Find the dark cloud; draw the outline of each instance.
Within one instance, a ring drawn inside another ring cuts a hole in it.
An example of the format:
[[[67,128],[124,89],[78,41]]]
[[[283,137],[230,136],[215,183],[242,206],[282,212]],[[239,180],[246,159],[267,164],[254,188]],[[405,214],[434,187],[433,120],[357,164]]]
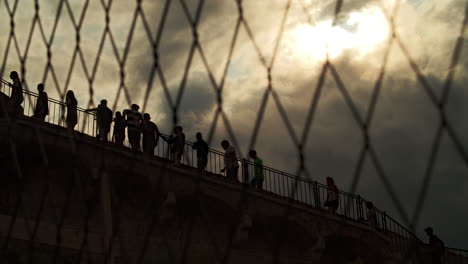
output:
[[[439,113],[414,75],[405,69],[398,73],[390,75],[385,79],[379,99],[370,131],[371,141],[390,183],[405,211],[412,217],[419,197],[423,180],[425,176],[439,119]],[[363,143],[361,133],[334,81],[330,80],[325,85],[322,97],[323,102],[319,105],[306,149],[307,168],[313,179],[323,182],[326,176],[334,176],[343,190],[349,190],[359,153]],[[418,228],[428,225],[435,226],[443,237],[454,245],[463,245],[463,238],[450,228],[449,219],[457,219],[457,224],[468,221],[468,213],[461,209],[465,207],[468,197],[463,190],[468,184],[466,176],[467,167],[461,159],[452,142],[445,133],[435,165],[434,171],[420,218]],[[297,152],[274,104],[270,102],[266,112],[258,138],[256,148],[268,162],[276,167],[292,172],[297,168]],[[401,221],[403,221],[369,158],[367,158],[358,187],[358,192],[366,198],[375,201],[377,205]],[[465,103],[468,95],[463,87],[466,82],[466,77],[455,80],[447,107],[447,115],[466,148],[468,142],[464,136],[468,131],[464,117],[468,110]],[[281,97],[291,123],[299,128],[295,131],[302,131],[308,103],[314,91],[310,82],[306,81],[301,85],[297,85],[294,93]],[[360,71],[349,67],[349,61],[343,60],[335,65],[340,70],[343,79],[360,81],[346,84],[355,100],[361,107],[361,113],[365,113],[371,88],[375,82],[362,80]],[[434,90],[440,91],[445,80],[430,74],[427,79]],[[366,87],[369,91],[361,96],[356,86]],[[240,138],[251,139],[248,131],[240,134]],[[459,231],[466,233],[468,228],[459,226]],[[244,103],[254,105],[257,100]],[[422,232],[418,229],[420,236],[424,237]]]
[[[183,98],[181,102],[181,106],[179,110],[182,115],[187,114],[205,115],[208,112],[213,109],[213,108],[216,103],[216,98],[213,89],[203,77],[198,75],[202,75],[202,73],[196,73],[194,77],[189,79],[183,95]]]
[[[331,20],[334,18],[337,5],[337,1],[328,0],[326,1],[312,1],[305,5],[306,9],[310,11],[313,15],[313,19],[316,21]],[[359,11],[364,8],[372,5],[376,5],[377,3],[376,1],[360,0],[355,0],[353,1],[342,1],[338,23],[343,23],[349,14],[349,13]]]

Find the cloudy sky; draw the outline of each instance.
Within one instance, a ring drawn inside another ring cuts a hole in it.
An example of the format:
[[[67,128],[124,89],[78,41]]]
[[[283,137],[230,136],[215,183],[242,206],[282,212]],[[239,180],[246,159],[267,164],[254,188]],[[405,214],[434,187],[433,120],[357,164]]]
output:
[[[50,97],[59,98],[66,89],[73,89],[81,106],[86,107],[106,98],[116,110],[123,110],[132,102],[143,106],[164,133],[169,133],[174,124],[174,108],[177,104],[176,121],[185,128],[187,139],[193,140],[196,130],[209,136],[212,147],[219,149],[219,141],[225,138],[234,141],[244,156],[252,145],[268,166],[294,173],[298,170],[298,149],[295,140],[308,136],[304,145],[305,165],[311,179],[324,182],[326,176],[334,176],[340,189],[350,190],[363,142],[362,131],[345,101],[332,74],[328,69],[311,125],[306,129],[306,121],[323,65],[328,58],[344,84],[362,119],[366,118],[375,84],[384,60],[385,51],[390,47],[385,73],[369,131],[370,141],[382,168],[403,207],[403,213],[396,207],[368,155],[364,161],[356,191],[399,220],[414,214],[440,118],[439,112],[424,89],[399,44],[395,41],[389,46],[392,30],[388,17],[395,9],[396,0],[344,0],[334,27],[336,0],[291,0],[281,39],[277,42],[287,4],[287,0],[243,0],[243,16],[248,25],[242,24],[235,35],[239,14],[237,3],[233,0],[207,0],[203,2],[197,27],[199,41],[203,54],[197,48],[187,65],[193,39],[192,26],[200,4],[198,0],[186,0],[186,10],[181,1],[144,1],[131,30],[136,10],[136,1],[116,0],[106,7],[99,1],[74,1],[61,5],[59,0],[39,1],[39,20],[35,20],[36,9],[33,0],[0,1],[0,76],[5,79],[11,70],[21,71],[21,57],[24,62],[26,88],[34,90],[37,83],[44,82]],[[466,0],[402,0],[393,19],[396,33],[439,101],[450,66],[453,51],[464,20]],[[431,224],[449,247],[468,248],[468,193],[468,168],[448,134],[444,131],[417,227],[418,234],[425,239],[420,230]],[[468,149],[468,128],[464,119],[468,111],[466,88],[468,57],[462,49],[445,106],[446,115],[464,149]],[[271,66],[271,86],[278,100],[268,93],[265,110],[260,111],[268,84],[267,66]],[[217,88],[224,79],[221,97],[223,114],[215,118],[219,106]],[[51,67],[47,66],[47,44],[50,43]],[[110,34],[106,32],[106,9],[108,7]],[[291,127],[290,131],[279,109],[279,103]],[[155,46],[160,70],[155,70]],[[13,29],[9,13],[15,11]],[[235,139],[228,133],[227,122],[232,129]],[[8,41],[12,28],[16,38]],[[234,36],[233,52],[227,65]],[[75,25],[79,25],[79,43]],[[185,79],[184,73],[188,64],[189,68]],[[77,43],[80,52],[75,54]]]

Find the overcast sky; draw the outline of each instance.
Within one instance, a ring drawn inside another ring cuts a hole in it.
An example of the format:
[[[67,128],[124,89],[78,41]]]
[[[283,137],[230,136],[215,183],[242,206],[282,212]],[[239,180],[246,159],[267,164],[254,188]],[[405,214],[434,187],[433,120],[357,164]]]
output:
[[[115,0],[110,8],[110,28],[113,40],[106,33],[102,51],[97,57],[105,28],[105,11],[100,1],[89,1],[80,30],[80,53],[71,67],[77,40],[72,20],[79,24],[85,1],[70,1],[73,20],[66,5],[62,6],[51,48],[53,70],[47,70],[47,50],[43,36],[49,42],[59,10],[58,0],[39,1],[40,28],[36,22],[28,50],[28,38],[34,23],[34,0],[20,0],[16,10],[14,31],[16,38],[7,51],[8,37],[11,29],[6,2],[12,10],[15,1],[0,1],[0,76],[5,79],[11,70],[22,71],[16,43],[22,57],[27,53],[24,78],[28,89],[34,89],[37,83],[44,81],[50,97],[59,98],[66,88],[74,90],[81,107],[106,98],[116,110],[123,110],[132,102],[144,106],[147,97],[146,112],[150,113],[162,132],[169,133],[173,125],[173,114],[158,73],[149,81],[154,62],[153,45],[148,36],[155,41],[165,1],[142,1],[147,29],[140,14],[130,36],[130,27],[135,13],[136,1]],[[330,0],[292,0],[272,71],[272,87],[278,96],[297,139],[303,136],[307,116],[326,55],[341,77],[362,118],[367,114],[372,93],[392,31],[384,10],[389,13],[393,10],[395,0],[360,0],[344,1],[336,26],[332,27],[336,1]],[[407,215],[413,216],[439,120],[439,114],[421,85],[399,46],[394,42],[390,52],[384,79],[369,132],[370,140],[379,160]],[[254,129],[268,82],[267,72],[243,24],[239,30],[222,92],[222,108],[233,130],[240,151],[244,156],[252,142],[266,165],[294,173],[298,166],[297,149],[274,100],[270,95],[258,133],[254,138]],[[226,64],[238,16],[238,9],[235,0],[206,0],[203,5],[197,33],[210,71],[204,65],[199,52],[195,51],[177,113],[178,123],[183,126],[188,140],[193,140],[196,130],[208,135],[218,107],[217,94],[209,78],[208,71],[220,83]],[[397,33],[436,95],[440,97],[458,35],[464,19],[466,0],[402,0],[394,20]],[[312,179],[323,183],[327,176],[335,177],[339,189],[349,190],[363,141],[361,132],[332,75],[328,72],[304,150],[306,167]],[[444,133],[417,230],[421,238],[425,239],[421,231],[427,225],[433,226],[437,234],[451,247],[468,248],[468,193],[468,169],[450,138]],[[193,38],[191,25],[179,0],[170,3],[158,49],[159,61],[172,103],[176,102]],[[244,15],[264,60],[270,63],[287,2],[283,0],[243,0]],[[466,89],[468,57],[464,51],[455,70],[454,81],[445,107],[448,118],[465,149],[468,149],[468,127],[464,118],[468,112],[468,93]],[[401,216],[378,175],[371,160],[367,157],[356,192],[401,221]],[[218,119],[210,145],[218,150],[220,139],[230,139],[224,119]],[[188,11],[194,20],[199,0],[187,0]],[[128,97],[123,94],[116,100],[122,79],[128,90]],[[118,65],[126,53],[124,67]],[[86,71],[92,78],[91,86],[86,77]],[[125,74],[123,80],[120,74],[121,68]]]

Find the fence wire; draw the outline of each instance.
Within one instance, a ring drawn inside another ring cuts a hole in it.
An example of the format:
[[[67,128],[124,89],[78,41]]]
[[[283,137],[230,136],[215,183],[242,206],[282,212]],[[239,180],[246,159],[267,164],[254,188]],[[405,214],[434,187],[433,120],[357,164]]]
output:
[[[156,18],[148,16],[141,0],[137,0],[123,50],[120,49],[111,26],[111,12],[114,0],[100,1],[105,21],[95,60],[90,65],[83,52],[82,36],[87,33],[82,31],[90,7],[90,1],[86,0],[80,13],[74,10],[72,0],[59,0],[50,35],[45,32],[40,12],[42,3],[37,0],[30,4],[34,10],[27,40],[21,44],[16,35],[26,27],[17,24],[17,16],[20,0],[11,1],[5,0],[0,6],[5,9],[10,21],[9,32],[0,32],[5,49],[0,69],[0,76],[6,76],[8,70],[9,60],[19,60],[19,70],[25,90],[29,90],[28,69],[27,64],[33,39],[39,36],[46,49],[47,59],[42,80],[43,84],[50,78],[62,102],[72,83],[72,75],[78,65],[82,68],[89,85],[87,108],[94,106],[95,84],[106,43],[110,45],[119,73],[119,83],[112,109],[116,111],[121,96],[129,106],[135,100],[129,87],[126,67],[136,32],[137,20],[142,22],[145,34],[151,48],[152,65],[144,94],[143,113],[148,107],[154,81],[159,79],[166,102],[173,113],[172,127],[178,126],[183,96],[186,92],[189,73],[194,68],[194,56],[199,56],[216,98],[215,112],[206,140],[211,144],[220,121],[225,127],[235,149],[240,150],[240,145],[226,111],[223,96],[229,69],[233,62],[233,54],[239,43],[239,34],[244,29],[260,64],[265,70],[267,84],[257,113],[248,149],[255,148],[268,103],[273,103],[297,153],[298,165],[295,173],[308,182],[306,186],[295,177],[288,185],[283,185],[285,196],[293,198],[308,192],[316,179],[312,178],[305,159],[305,150],[327,79],[332,81],[338,89],[355,122],[360,129],[362,143],[352,175],[352,183],[348,193],[354,195],[363,173],[364,161],[369,160],[376,169],[377,174],[398,213],[398,218],[403,221],[402,226],[411,235],[417,230],[422,210],[427,200],[427,191],[432,179],[442,140],[447,137],[454,145],[464,164],[468,166],[468,154],[459,135],[446,114],[447,101],[453,86],[455,70],[461,60],[468,17],[468,2],[465,3],[464,17],[451,57],[449,69],[442,88],[441,97],[436,95],[435,89],[412,56],[394,21],[399,14],[400,0],[396,0],[392,9],[381,6],[390,26],[390,36],[385,45],[378,76],[374,83],[369,104],[366,113],[361,112],[340,72],[327,53],[318,78],[307,113],[302,133],[296,133],[289,115],[277,90],[273,70],[279,62],[277,58],[292,6],[299,7],[310,25],[314,26],[316,20],[309,11],[310,5],[301,0],[285,0],[278,26],[272,25],[276,30],[272,53],[268,57],[259,44],[250,22],[245,15],[242,0],[232,0],[237,8],[237,16],[219,82],[208,60],[208,56],[200,40],[199,27],[206,4],[204,0],[197,1],[193,13],[186,0],[179,0],[185,19],[190,26],[192,37],[177,94],[172,97],[160,58],[160,50],[164,30],[168,25],[168,14],[177,0],[166,0],[161,6],[161,15]],[[391,51],[395,47],[399,48],[437,113],[438,126],[432,142],[422,181],[419,188],[416,209],[411,213],[405,210],[402,201],[391,182],[370,136],[377,106],[379,101]],[[70,136],[69,145],[72,181],[67,184],[63,202],[52,201],[61,205],[55,215],[56,242],[50,251],[36,241],[47,211],[46,204],[52,198],[51,193],[60,192],[51,181],[54,154],[49,152],[41,129],[35,128],[33,141],[38,144],[41,155],[37,173],[42,176],[43,182],[35,187],[41,190],[34,206],[25,202],[24,191],[13,191],[10,195],[14,200],[8,213],[11,217],[7,235],[2,246],[2,257],[7,259],[12,249],[21,247],[28,256],[20,259],[26,263],[37,263],[38,248],[51,252],[50,263],[92,263],[92,245],[88,244],[91,216],[93,210],[92,198],[98,191],[93,189],[91,182],[100,179],[107,179],[114,201],[117,192],[101,167],[94,173],[84,173],[74,158],[79,156],[79,141]],[[144,231],[144,238],[134,263],[144,263],[154,236],[158,236],[168,255],[167,263],[191,263],[189,252],[198,217],[189,218],[187,224],[179,226],[181,241],[181,257],[177,258],[168,236],[174,235],[157,225],[162,201],[156,199],[150,201],[145,213],[150,223]],[[70,17],[76,39],[76,43],[64,84],[60,84],[54,64],[52,48],[56,40],[57,31],[65,13]],[[104,254],[96,263],[114,263],[112,259],[118,250],[121,255],[136,253],[125,251],[122,223],[126,221],[122,215],[122,210],[132,205],[132,198],[112,202],[112,226],[110,240],[105,243]],[[63,258],[66,246],[62,246],[67,215],[73,210],[71,202],[77,190],[82,200],[83,219],[79,227],[83,235],[81,245],[74,258],[68,262]],[[228,230],[229,237],[226,246],[218,243],[212,230],[206,228],[207,239],[213,248],[218,263],[232,263],[233,240],[237,233],[238,223],[242,221],[249,191],[244,190]],[[15,176],[19,179],[16,185],[21,186],[23,176],[28,169],[23,167],[21,159],[17,152],[18,144],[10,133],[8,140],[8,149],[3,154],[13,162]],[[278,230],[272,239],[271,256],[274,263],[281,263],[281,250],[285,245],[288,229]],[[202,201],[201,179],[196,177],[196,191],[201,221],[209,222],[210,208]],[[15,225],[22,224],[27,230],[24,245],[11,237]],[[346,0],[336,0],[331,27],[336,27]],[[94,127],[88,132],[94,120],[87,120],[78,130],[94,137]],[[35,98],[33,93],[25,92],[26,101],[24,108],[34,109]],[[50,123],[64,126],[64,111],[51,117]],[[142,161],[146,164],[144,170],[147,177],[152,178],[152,169],[143,159],[136,159],[135,164]],[[3,123],[11,127],[17,122],[5,115]],[[349,202],[342,210],[346,212],[359,209]],[[455,254],[467,256],[466,251],[451,249]],[[284,213],[285,218],[293,210],[290,206]],[[161,156],[168,157],[168,147]],[[2,109],[6,114],[6,106],[3,102]],[[193,158],[187,164],[194,166]]]

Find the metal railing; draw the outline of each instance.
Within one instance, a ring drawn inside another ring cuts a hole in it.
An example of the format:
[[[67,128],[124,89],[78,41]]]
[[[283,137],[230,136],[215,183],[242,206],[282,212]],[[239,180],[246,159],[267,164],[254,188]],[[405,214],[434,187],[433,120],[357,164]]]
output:
[[[446,263],[451,263],[468,264],[468,250],[457,249],[453,248],[446,248],[444,256],[445,262]]]
[[[369,211],[366,207],[367,200],[358,195],[338,190],[339,200],[336,214],[340,217],[369,225],[390,237],[394,247],[398,248],[400,252],[407,253],[414,248],[414,244],[424,244],[416,235],[381,210],[375,207]],[[264,179],[263,187],[261,191],[279,198],[295,202],[304,206],[311,207],[322,210],[324,209],[329,189],[326,185],[290,174],[267,166],[262,166]],[[95,137],[97,128],[95,114],[78,107],[78,121],[77,129],[85,134]],[[205,170],[207,174],[225,176],[221,171],[224,167],[225,153],[210,148],[208,152],[208,158]],[[49,114],[44,121],[59,126],[64,126],[66,103],[49,98]],[[246,159],[236,158],[239,168],[238,181],[233,183],[248,185],[254,174],[256,164]],[[154,155],[160,158],[171,160],[171,145],[168,141],[172,136],[160,134],[160,138],[154,150]],[[194,143],[186,141],[181,165],[196,167],[197,162],[196,150],[192,149]],[[25,99],[23,103],[25,117],[33,115],[38,94],[30,91],[24,90]],[[468,251],[459,249],[447,248],[452,258],[457,256],[464,259],[468,257]],[[11,92],[11,84],[0,78],[0,92],[9,96]],[[108,134],[110,140],[113,131]],[[124,146],[129,147],[128,140]]]
[[[48,123],[60,126],[66,126],[66,105],[64,102],[54,99],[48,98],[49,115],[46,116],[45,121]],[[89,135],[94,136],[96,135],[95,120],[95,115],[91,113],[87,112],[83,108],[77,107],[77,121],[76,130]],[[33,117],[38,95],[38,94],[34,92],[23,89],[24,100],[22,104],[24,116]],[[4,80],[0,78],[0,92],[10,97],[12,91],[11,84]]]

